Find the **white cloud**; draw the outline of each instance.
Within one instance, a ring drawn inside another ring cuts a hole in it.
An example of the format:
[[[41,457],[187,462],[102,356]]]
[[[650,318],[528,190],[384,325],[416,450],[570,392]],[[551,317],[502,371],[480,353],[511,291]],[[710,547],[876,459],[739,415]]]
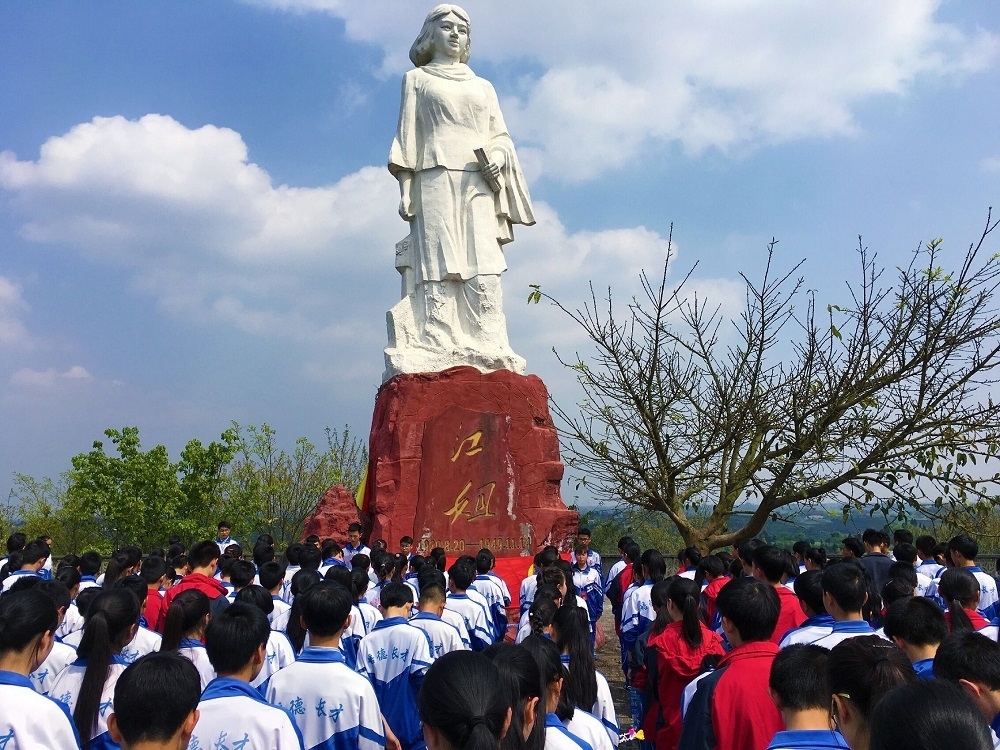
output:
[[[91,380],[92,376],[82,365],[74,365],[60,374],[54,367],[43,370],[34,370],[30,368],[20,368],[11,375],[10,380],[12,385],[29,388],[50,388],[62,382],[71,381],[81,382]]]
[[[991,173],[1000,173],[1000,157],[986,157],[980,162],[980,166],[983,171]]]
[[[676,141],[690,154],[713,148],[735,153],[764,143],[852,134],[860,128],[853,110],[874,97],[905,94],[921,76],[965,75],[994,65],[1000,51],[1000,38],[981,29],[965,30],[936,18],[941,0],[907,0],[777,3],[755,0],[740,3],[696,2],[651,3],[626,7],[585,6],[565,0],[542,3],[514,0],[505,3],[467,2],[473,25],[473,67],[483,59],[499,64],[527,62],[541,69],[523,78],[503,98],[506,118],[518,143],[541,153],[540,165],[555,179],[588,180],[640,157],[644,149]],[[255,4],[287,11],[321,11],[343,19],[348,37],[383,49],[383,76],[408,69],[407,51],[422,22],[425,7],[401,0],[357,4],[338,0],[252,0]]]
[[[28,306],[22,296],[20,288],[12,281],[6,277],[0,275],[0,347],[11,347],[28,348],[32,346],[33,341],[21,319],[23,313],[28,310]]]

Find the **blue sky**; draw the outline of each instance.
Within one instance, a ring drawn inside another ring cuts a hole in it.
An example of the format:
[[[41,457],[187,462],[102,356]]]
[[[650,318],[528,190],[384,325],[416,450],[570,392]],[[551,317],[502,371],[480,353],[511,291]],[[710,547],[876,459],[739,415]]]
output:
[[[408,50],[430,3],[260,0],[247,3],[0,3],[0,336],[0,492],[5,498],[14,472],[55,477],[109,427],[137,425],[145,445],[166,444],[175,456],[189,438],[213,439],[232,422],[273,425],[287,447],[300,435],[322,442],[324,427],[346,425],[366,436],[383,364],[384,314],[399,296],[392,246],[407,230],[396,214],[397,186],[385,168]],[[504,281],[511,344],[561,403],[572,403],[577,391],[551,354],[585,345],[552,307],[524,305],[532,282],[571,304],[584,301],[590,279],[613,286],[619,300],[635,290],[639,269],[660,267],[673,221],[677,276],[697,261],[694,288],[733,312],[743,299],[737,272],[758,275],[768,240],[776,236],[783,268],[805,258],[803,273],[822,303],[844,301],[847,280],[856,278],[857,235],[891,268],[921,242],[940,235],[955,255],[975,239],[1000,192],[1000,20],[991,1],[745,2],[629,3],[626,12],[595,3],[470,2],[473,70],[493,81],[531,186],[538,225],[517,228]]]

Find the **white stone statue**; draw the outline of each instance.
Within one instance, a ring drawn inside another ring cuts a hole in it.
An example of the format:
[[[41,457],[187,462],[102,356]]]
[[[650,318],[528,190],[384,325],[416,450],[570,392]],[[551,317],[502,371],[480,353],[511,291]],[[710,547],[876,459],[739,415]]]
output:
[[[524,373],[526,361],[510,349],[502,305],[500,275],[506,268],[503,245],[512,241],[512,224],[534,225],[530,197],[492,85],[469,69],[470,25],[468,14],[458,6],[443,4],[432,9],[408,55],[416,67],[404,75],[398,127],[388,161],[388,169],[399,181],[401,198],[399,213],[410,225],[410,234],[396,246],[396,265],[402,276],[402,300],[387,313],[388,340],[384,381],[400,373],[435,372],[459,365],[471,365],[485,372],[503,369]]]

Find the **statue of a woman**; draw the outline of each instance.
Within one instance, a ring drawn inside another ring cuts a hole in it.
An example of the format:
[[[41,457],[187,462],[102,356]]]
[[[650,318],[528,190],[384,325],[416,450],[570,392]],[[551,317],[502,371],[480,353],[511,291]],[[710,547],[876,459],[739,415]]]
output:
[[[416,68],[404,74],[398,127],[388,161],[389,170],[399,181],[401,198],[399,213],[410,225],[410,236],[397,246],[397,265],[404,277],[404,299],[388,313],[389,345],[386,349],[386,380],[398,373],[439,371],[457,365],[472,365],[484,371],[507,369],[523,374],[526,362],[509,348],[499,275],[507,269],[502,246],[512,241],[512,224],[534,224],[528,190],[491,83],[475,75],[467,65],[470,49],[470,22],[467,13],[456,5],[439,5],[429,13],[409,55]]]

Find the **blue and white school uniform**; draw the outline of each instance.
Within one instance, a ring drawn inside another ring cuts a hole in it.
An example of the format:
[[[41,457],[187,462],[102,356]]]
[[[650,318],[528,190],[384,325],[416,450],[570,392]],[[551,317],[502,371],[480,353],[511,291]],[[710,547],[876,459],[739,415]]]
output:
[[[916,566],[916,572],[925,575],[932,580],[939,578],[946,568],[937,563],[932,558],[921,562],[920,564]]]
[[[817,640],[812,643],[824,648],[831,649],[839,643],[848,639],[861,636],[876,635],[876,631],[865,621],[843,621],[839,622],[834,622],[831,634]]]
[[[318,569],[320,576],[325,578],[327,571],[336,566],[348,567],[343,560],[335,558],[325,558]]]
[[[216,673],[208,657],[204,644],[199,640],[188,638],[183,638],[179,644],[178,652],[193,663],[199,673],[201,690],[205,690],[207,686],[212,680],[216,679]]]
[[[645,629],[651,625],[655,617],[650,598],[651,591],[653,584],[651,580],[647,580],[642,585],[630,590],[629,594],[624,598],[622,609],[621,626],[621,651],[623,670],[626,669],[629,655],[639,636]]]
[[[128,665],[117,655],[111,663],[101,694],[95,728],[89,740],[90,750],[116,749],[121,747],[111,739],[107,726],[107,718],[113,711],[113,703],[114,689],[118,679]],[[50,688],[49,696],[65,704],[70,714],[74,711],[80,692],[87,663],[87,659],[79,658],[59,673]]]
[[[494,642],[494,629],[486,606],[480,596],[473,597],[467,592],[463,594],[448,593],[444,609],[457,613],[463,619],[470,637],[470,644],[473,651],[483,651]]]
[[[430,643],[431,654],[435,660],[444,654],[457,650],[465,650],[470,647],[462,641],[459,631],[452,625],[444,621],[435,614],[428,612],[420,612],[408,620],[410,624],[425,632]]]
[[[918,570],[916,571],[917,583],[915,590],[915,596],[926,597],[933,584],[933,579]]]
[[[545,737],[544,750],[596,750],[583,739],[569,731],[562,723],[554,713],[548,713],[545,719]]]
[[[782,649],[795,644],[811,644],[833,633],[834,618],[826,612],[806,619],[799,627],[791,629],[784,635],[778,645]]]
[[[143,627],[138,627],[132,641],[123,648],[121,652],[121,657],[128,663],[132,663],[141,657],[159,650],[161,645],[162,639],[161,635]]]
[[[212,681],[204,691],[198,706],[200,716],[188,745],[191,750],[209,750],[213,748],[239,748],[243,750],[303,750],[303,741],[297,725],[287,710],[267,703],[257,690],[244,681],[222,676]]]
[[[36,691],[44,695],[48,694],[51,687],[60,672],[77,658],[76,649],[68,645],[59,642],[55,642],[51,651],[41,665],[29,674],[29,679]]]
[[[601,672],[595,670],[595,675],[597,687],[597,695],[595,703],[588,715],[597,719],[608,736],[612,745],[617,746],[619,742],[620,730],[617,721],[617,716],[609,684]],[[560,657],[562,663],[568,670],[570,666],[570,656],[563,653]]]
[[[368,677],[373,686],[384,716],[389,726],[401,743],[403,750],[421,750],[425,747],[417,707],[417,699],[424,676],[433,659],[426,634],[400,617],[390,617],[378,623],[370,634],[364,637],[359,645],[357,663],[358,671]]]
[[[377,623],[384,619],[381,611],[377,608],[366,602],[360,602],[356,605],[364,621],[364,634],[366,635],[372,631]]]
[[[491,571],[486,575],[491,578],[496,585],[500,588],[504,599],[504,606],[506,607],[510,605],[512,599],[507,585],[504,579],[492,571]]]
[[[573,583],[577,591],[585,600],[589,619],[592,624],[601,618],[603,613],[605,596],[602,585],[600,571],[595,568],[589,566],[581,570],[574,566],[573,573]]]
[[[33,577],[43,579],[42,575],[32,570],[22,569],[16,571],[10,572],[7,578],[4,579],[0,587],[5,594],[17,581],[24,577]]]
[[[466,649],[471,649],[471,640],[464,618],[457,612],[446,609],[442,611],[441,620],[447,624],[451,625],[458,631],[460,638]]]
[[[265,693],[268,702],[289,711],[300,731],[306,748],[374,750],[381,750],[385,744],[379,704],[371,683],[363,676],[352,671],[346,664],[339,649],[310,647],[303,650],[297,661],[273,675],[267,685]]]
[[[571,719],[563,724],[567,730],[572,734],[582,739],[595,750],[613,750],[614,746],[609,737],[602,722],[587,711],[576,708]]]
[[[609,571],[607,576],[603,584],[603,589],[606,596],[611,584],[620,572],[622,572],[628,564],[624,559],[617,560]]]
[[[788,730],[778,731],[765,750],[849,750],[846,741],[839,732],[828,729],[822,730]]]
[[[240,544],[236,540],[231,537],[226,538],[225,540],[218,538],[215,541],[215,542],[219,548],[220,555],[224,554],[227,549],[232,546]]]
[[[291,582],[294,575],[297,572],[302,568],[298,565],[287,565],[285,572],[285,578],[282,584],[282,598],[289,604],[293,603],[294,597],[291,593]]]
[[[986,619],[991,620],[1000,615],[1000,595],[998,595],[998,590],[996,580],[990,575],[977,566],[965,568],[976,577],[980,584],[980,598],[977,609]]]
[[[356,548],[349,543],[347,543],[342,549],[343,562],[351,569],[351,561],[354,556],[358,554],[364,554],[371,558],[371,549],[362,542]]]
[[[82,629],[84,624],[84,620],[77,607],[75,602],[71,602],[67,609],[62,621],[56,630],[55,634],[58,639],[61,640],[71,633]]]
[[[284,631],[287,626],[291,605],[287,603],[278,595],[272,595],[273,605],[273,611],[267,616],[273,630],[279,630]]]
[[[35,748],[80,748],[80,741],[74,724],[65,704],[36,692],[30,680],[19,673],[0,671],[0,705],[3,709],[0,713],[0,746],[6,750],[27,750]]]
[[[522,580],[519,591],[519,610],[522,615],[528,611],[534,599],[535,594],[537,590],[537,576],[531,575]]]
[[[475,591],[485,600],[493,629],[495,641],[505,636],[508,623],[503,592],[493,579],[488,574],[478,575],[470,585],[470,590]]]
[[[294,648],[285,633],[271,630],[266,646],[265,659],[260,672],[250,683],[252,687],[258,688],[262,685],[274,674],[280,670],[294,663],[296,659]]]
[[[592,549],[588,549],[587,556],[587,566],[598,571],[599,577],[603,579],[603,562],[599,553]],[[576,561],[575,551],[570,553],[570,560],[571,564],[575,569]]]
[[[933,657],[925,659],[919,660],[912,663],[913,667],[918,679],[927,680],[931,680],[935,679],[933,671]]]

